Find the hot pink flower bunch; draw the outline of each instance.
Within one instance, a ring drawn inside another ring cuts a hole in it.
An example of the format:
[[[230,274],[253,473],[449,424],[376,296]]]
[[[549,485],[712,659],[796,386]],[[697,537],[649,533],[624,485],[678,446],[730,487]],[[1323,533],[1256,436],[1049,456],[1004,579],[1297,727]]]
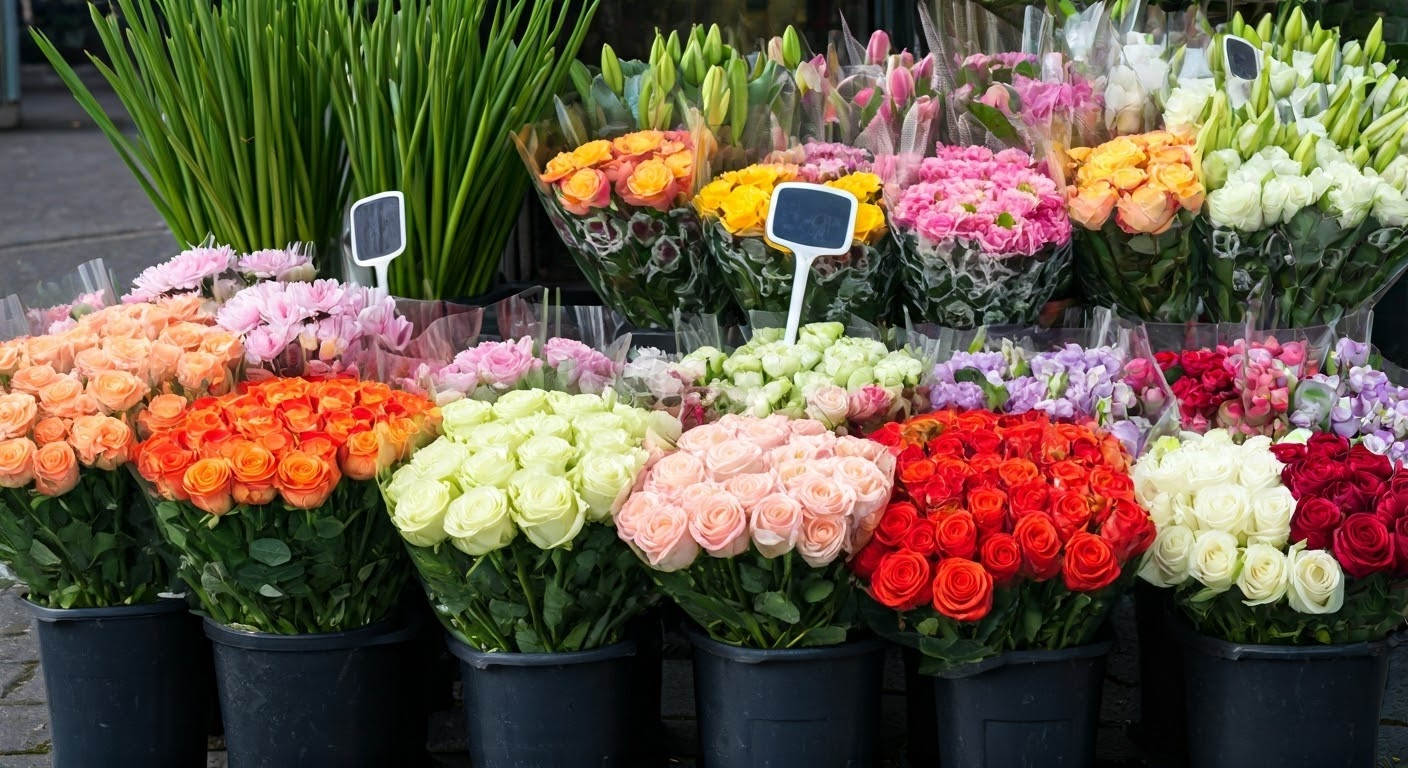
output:
[[[1036,56],[1018,52],[993,54],[973,54],[961,63],[956,79],[960,84],[953,94],[958,104],[974,101],[1000,111],[1007,117],[1017,116],[1029,127],[1060,120],[1071,120],[1081,111],[1099,106],[1100,101],[1090,81],[1065,65],[1062,80],[1041,80],[1040,63]]]
[[[483,388],[499,393],[526,387],[541,387],[573,393],[601,394],[614,382],[621,368],[616,361],[599,351],[577,340],[556,337],[545,341],[539,354],[531,337],[525,335],[522,339],[493,342],[484,342],[459,353],[452,362],[431,374],[431,385],[442,403],[449,392],[470,395]],[[547,381],[547,373],[553,374],[553,381]]]
[[[414,330],[412,324],[398,313],[393,299],[369,288],[328,280],[318,280],[313,282],[264,282],[247,288],[234,295],[217,313],[219,326],[244,337],[247,363],[260,365],[281,359],[291,352],[297,352],[308,361],[327,364],[338,360],[350,350],[357,350],[371,342],[393,351],[403,349],[410,340]]]
[[[677,442],[679,450],[666,456],[648,470],[641,490],[634,492],[616,516],[617,533],[653,568],[666,573],[688,568],[703,553],[714,558],[735,558],[752,548],[769,560],[794,551],[809,565],[818,569],[860,549],[869,539],[891,494],[895,461],[879,444],[853,437],[837,437],[818,421],[790,420],[778,414],[764,418],[731,415],[685,432]]]
[[[919,168],[920,181],[903,190],[891,218],[897,232],[917,235],[921,246],[940,248],[955,242],[977,246],[986,254],[997,256],[1031,256],[1051,245],[1063,245],[1071,239],[1071,225],[1066,212],[1063,192],[1054,181],[1036,168],[1031,157],[1020,150],[1010,149],[995,153],[983,146],[955,147],[940,145],[936,157],[926,159]]]

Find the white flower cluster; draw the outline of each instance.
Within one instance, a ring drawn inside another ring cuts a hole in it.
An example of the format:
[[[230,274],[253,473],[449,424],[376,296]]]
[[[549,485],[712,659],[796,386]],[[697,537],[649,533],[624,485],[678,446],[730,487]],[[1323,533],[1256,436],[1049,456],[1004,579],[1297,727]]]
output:
[[[493,404],[465,398],[442,408],[444,436],[414,454],[382,488],[395,525],[410,544],[429,548],[447,541],[471,556],[480,556],[508,545],[520,531],[536,546],[544,550],[570,545],[586,523],[609,523],[622,505],[651,457],[673,447],[682,427],[670,414],[646,411],[617,403],[614,393],[573,395],[539,390],[516,390],[505,393]]]
[[[1381,175],[1368,167],[1361,169],[1346,154],[1323,142],[1316,147],[1316,167],[1308,172],[1282,148],[1274,146],[1261,149],[1244,163],[1234,148],[1212,152],[1203,162],[1212,190],[1208,197],[1209,214],[1214,225],[1253,233],[1288,221],[1303,209],[1315,206],[1337,221],[1342,230],[1360,226],[1370,215],[1387,227],[1408,225],[1408,200],[1403,190],[1408,171],[1408,158],[1400,158]],[[1224,177],[1226,181],[1219,187],[1216,182]]]
[[[1186,434],[1181,438],[1163,438],[1136,465],[1132,474],[1138,501],[1148,510],[1158,529],[1156,541],[1144,556],[1139,575],[1154,586],[1173,587],[1194,579],[1208,597],[1237,587],[1248,606],[1275,603],[1285,598],[1295,612],[1329,615],[1343,606],[1345,580],[1339,564],[1328,551],[1305,551],[1303,544],[1288,545],[1296,499],[1281,483],[1282,464],[1271,451],[1271,439],[1257,436],[1237,445],[1226,430],[1214,430],[1202,437]]]

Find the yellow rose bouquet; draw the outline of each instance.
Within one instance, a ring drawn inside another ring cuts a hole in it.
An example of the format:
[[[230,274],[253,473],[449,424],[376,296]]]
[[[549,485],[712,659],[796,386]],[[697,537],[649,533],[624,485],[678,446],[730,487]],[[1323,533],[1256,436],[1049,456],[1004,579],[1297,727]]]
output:
[[[554,151],[556,124],[529,125],[517,137],[519,149],[537,183],[538,193],[552,223],[585,275],[605,303],[640,328],[672,328],[675,309],[688,313],[717,313],[729,303],[701,241],[701,225],[696,211],[687,203],[695,192],[696,170],[713,138],[682,131],[641,130],[608,140],[585,141],[569,151]]]
[[[887,236],[887,218],[882,205],[882,182],[871,172],[868,152],[840,144],[810,143],[790,153],[775,153],[768,162],[725,173],[701,189],[693,202],[704,222],[704,240],[732,296],[745,311],[787,312],[789,308],[795,265],[791,252],[766,240],[766,221],[773,191],[778,184],[793,181],[821,183],[851,193],[859,202],[852,249],[846,254],[819,258],[813,264],[802,322],[845,320],[853,314],[872,322],[889,309],[894,297],[896,270],[893,242]]]
[[[1150,322],[1184,322],[1194,319],[1199,310],[1200,272],[1207,247],[1194,224],[1206,194],[1194,161],[1193,146],[1184,138],[1168,132],[1158,131],[1114,139],[1095,148],[1073,148],[1067,153],[1074,165],[1073,184],[1068,187],[1068,209],[1081,241],[1076,249],[1076,270],[1086,297],[1092,304],[1112,306]]]

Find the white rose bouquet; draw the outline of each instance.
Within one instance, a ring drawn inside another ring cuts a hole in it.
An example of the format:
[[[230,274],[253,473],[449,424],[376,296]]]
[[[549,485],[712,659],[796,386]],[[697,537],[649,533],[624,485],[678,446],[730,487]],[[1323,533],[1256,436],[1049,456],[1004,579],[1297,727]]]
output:
[[[1331,322],[1378,299],[1408,267],[1408,199],[1404,193],[1406,173],[1381,175],[1371,167],[1355,163],[1348,154],[1310,136],[1294,156],[1280,146],[1262,147],[1244,161],[1237,149],[1217,150],[1204,159],[1212,253],[1209,259],[1208,308],[1216,321],[1241,322],[1250,298],[1261,289],[1276,299],[1274,324],[1278,327],[1302,327]],[[1401,164],[1408,172],[1408,157]]]
[[[1405,540],[1397,531],[1408,531],[1408,494],[1402,500],[1394,469],[1388,460],[1335,435],[1318,434],[1307,444],[1288,439],[1274,446],[1268,437],[1253,437],[1238,445],[1228,431],[1219,429],[1200,437],[1187,433],[1181,438],[1163,438],[1134,466],[1135,494],[1159,528],[1155,541],[1145,555],[1138,575],[1155,586],[1175,589],[1175,602],[1199,631],[1235,643],[1304,645],[1378,640],[1402,625],[1408,604],[1403,588]]]
[[[393,522],[405,541],[437,614],[453,636],[481,651],[520,652],[561,652],[591,649],[619,641],[627,624],[650,604],[649,578],[628,546],[617,537],[612,520],[636,485],[637,476],[679,437],[679,422],[668,414],[619,405],[610,391],[603,395],[517,390],[505,393],[493,404],[465,398],[442,408],[444,434],[395,471],[382,488]]]

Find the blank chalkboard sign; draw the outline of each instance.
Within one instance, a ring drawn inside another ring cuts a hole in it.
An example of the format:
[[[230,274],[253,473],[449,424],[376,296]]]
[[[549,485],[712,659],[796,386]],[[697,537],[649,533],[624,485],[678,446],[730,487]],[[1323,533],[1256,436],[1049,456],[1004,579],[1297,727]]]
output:
[[[1262,55],[1260,50],[1242,38],[1228,35],[1225,39],[1224,46],[1224,59],[1227,73],[1231,76],[1244,80],[1254,80],[1260,75]]]
[[[381,193],[356,201],[351,208],[350,218],[351,244],[354,261],[357,265],[376,269],[378,287],[387,288],[386,276],[389,263],[406,249],[406,229],[404,196],[399,190]]]
[[[768,236],[773,241],[795,251],[805,251],[817,255],[836,255],[848,252],[851,246],[857,209],[857,199],[847,192],[819,185],[802,183],[783,183],[775,189],[767,223]]]

